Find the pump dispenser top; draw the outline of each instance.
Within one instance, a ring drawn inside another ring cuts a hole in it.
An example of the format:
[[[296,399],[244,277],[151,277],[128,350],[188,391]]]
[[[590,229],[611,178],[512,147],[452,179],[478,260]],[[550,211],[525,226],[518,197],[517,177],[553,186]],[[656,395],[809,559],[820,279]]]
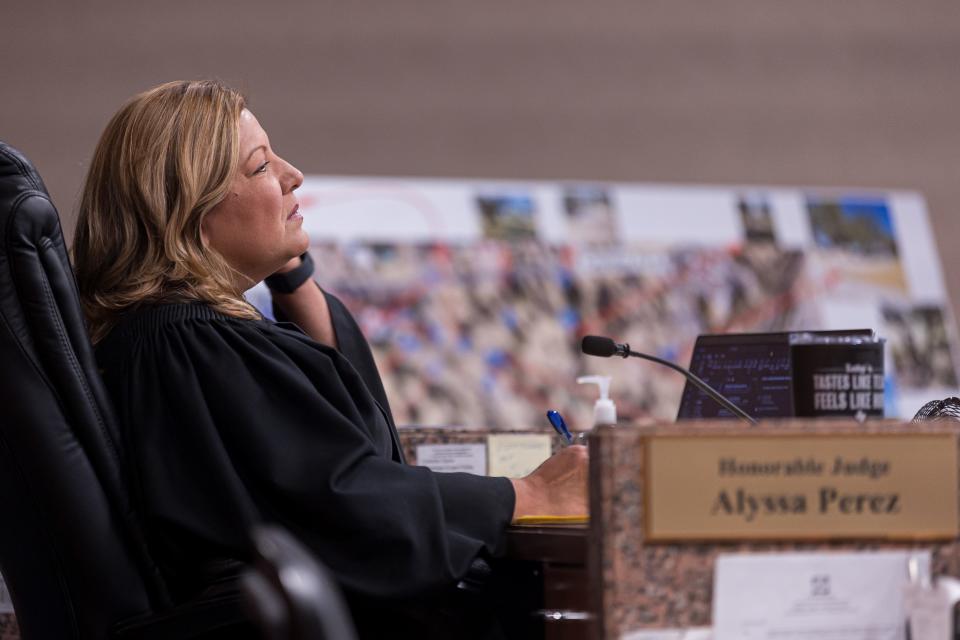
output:
[[[617,420],[615,403],[609,398],[609,389],[612,377],[606,376],[590,375],[592,376],[582,376],[577,378],[578,384],[596,384],[599,390],[600,396],[594,406],[594,427],[601,425],[615,425]]]

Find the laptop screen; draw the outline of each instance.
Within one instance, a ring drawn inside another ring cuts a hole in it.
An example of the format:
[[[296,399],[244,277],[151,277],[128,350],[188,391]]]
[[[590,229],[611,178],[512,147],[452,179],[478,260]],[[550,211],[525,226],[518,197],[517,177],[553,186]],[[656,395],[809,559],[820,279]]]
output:
[[[696,340],[689,369],[754,419],[793,417],[794,413],[790,355],[790,338],[792,333],[775,333],[701,335]],[[735,418],[736,417],[688,381],[685,386],[676,420]],[[873,335],[870,329],[801,332],[814,335],[833,336]]]

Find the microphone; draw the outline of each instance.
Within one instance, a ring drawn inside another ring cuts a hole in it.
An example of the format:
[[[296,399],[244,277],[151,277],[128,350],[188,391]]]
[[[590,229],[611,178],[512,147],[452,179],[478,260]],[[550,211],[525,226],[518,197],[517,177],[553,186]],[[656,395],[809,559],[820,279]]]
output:
[[[625,358],[629,356],[629,345],[619,344],[610,338],[606,337],[591,335],[583,337],[581,344],[581,351],[588,355],[599,357],[610,357],[614,355],[618,355]]]
[[[703,380],[688,370],[673,363],[647,354],[631,351],[629,344],[620,344],[608,337],[588,335],[583,338],[581,344],[581,350],[584,354],[599,357],[611,357],[615,355],[625,358],[630,357],[637,357],[664,365],[682,374],[695,386],[736,416],[752,424],[756,424],[756,420],[719,393]]]

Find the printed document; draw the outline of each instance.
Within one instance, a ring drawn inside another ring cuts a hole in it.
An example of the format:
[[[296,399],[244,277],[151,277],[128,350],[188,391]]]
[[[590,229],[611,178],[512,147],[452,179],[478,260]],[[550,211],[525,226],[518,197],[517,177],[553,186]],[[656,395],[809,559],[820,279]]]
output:
[[[904,603],[905,587],[908,583],[908,561],[913,558],[923,580],[929,581],[930,552],[895,552],[754,554],[748,555],[723,555],[718,558],[715,569],[713,614],[715,640],[810,640],[905,640],[906,619]]]

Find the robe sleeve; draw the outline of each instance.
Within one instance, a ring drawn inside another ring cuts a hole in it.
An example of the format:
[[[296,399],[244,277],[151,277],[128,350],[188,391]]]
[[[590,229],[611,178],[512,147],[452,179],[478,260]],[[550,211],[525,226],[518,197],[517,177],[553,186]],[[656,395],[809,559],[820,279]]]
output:
[[[338,345],[338,349],[351,363],[367,385],[371,393],[386,411],[392,423],[392,417],[387,397],[369,345],[355,320],[346,307],[336,296],[324,291]]]
[[[392,416],[386,394],[369,345],[352,315],[340,299],[323,289],[319,284],[313,281],[314,285],[321,289],[325,297],[330,314],[332,324],[338,345],[338,349],[352,364],[376,399],[386,411],[392,423]],[[289,322],[289,318],[277,304],[273,302],[273,315],[280,322]]]
[[[343,355],[300,334],[267,323],[220,318],[172,322],[129,341],[125,367],[105,367],[104,376],[118,409],[138,470],[140,498],[152,536],[170,557],[179,549],[232,548],[244,545],[247,528],[259,521],[274,521],[288,528],[315,552],[348,591],[372,597],[405,598],[449,587],[466,574],[477,554],[496,554],[513,511],[515,497],[509,479],[439,472],[391,461],[386,418],[372,397],[366,381]]]

